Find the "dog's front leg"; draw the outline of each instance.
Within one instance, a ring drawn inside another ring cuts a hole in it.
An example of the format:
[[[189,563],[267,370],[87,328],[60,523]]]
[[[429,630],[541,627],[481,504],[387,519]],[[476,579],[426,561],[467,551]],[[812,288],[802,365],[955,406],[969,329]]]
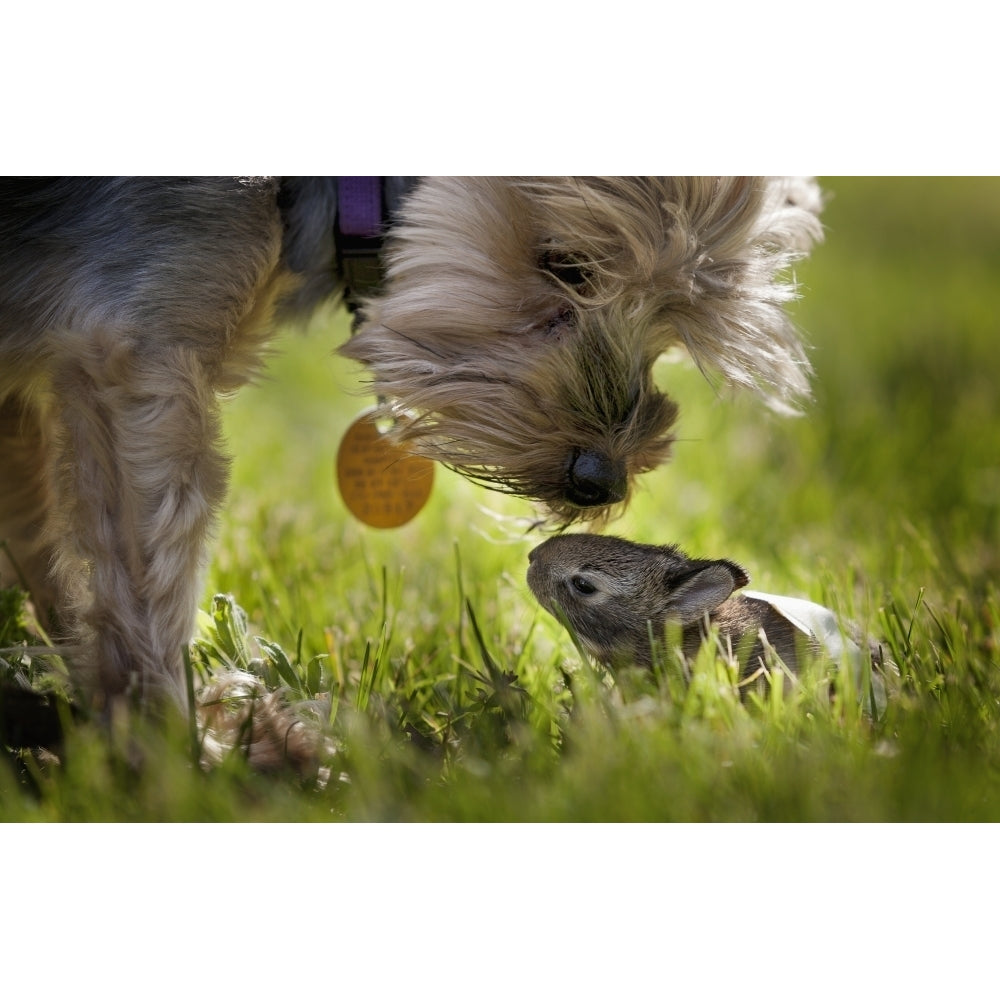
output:
[[[214,514],[225,493],[227,464],[219,449],[220,421],[211,375],[193,349],[173,345],[163,350],[155,338],[141,339],[114,335],[92,335],[65,356],[53,379],[56,427],[56,503],[50,527],[56,554],[55,570],[67,602],[66,618],[74,624],[84,649],[79,667],[100,708],[127,695],[152,704],[165,695],[185,701],[181,653],[192,634],[205,540]]]
[[[0,586],[4,587],[19,583],[27,587],[32,597],[39,622],[48,630],[56,624],[52,615],[57,603],[49,575],[51,552],[43,536],[43,528],[50,501],[50,491],[47,473],[48,443],[43,414],[14,395],[0,401],[0,460],[3,466],[3,481],[0,485]]]

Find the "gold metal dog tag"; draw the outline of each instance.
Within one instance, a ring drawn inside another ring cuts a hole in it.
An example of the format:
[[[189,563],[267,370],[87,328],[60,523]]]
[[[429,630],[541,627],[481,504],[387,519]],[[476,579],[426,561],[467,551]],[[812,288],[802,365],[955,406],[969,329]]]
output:
[[[346,506],[354,516],[367,525],[379,528],[399,527],[412,519],[426,504],[433,486],[434,462],[420,456],[413,455],[391,443],[378,427],[375,410],[370,410],[359,416],[348,428],[338,449],[336,471],[339,490]]]

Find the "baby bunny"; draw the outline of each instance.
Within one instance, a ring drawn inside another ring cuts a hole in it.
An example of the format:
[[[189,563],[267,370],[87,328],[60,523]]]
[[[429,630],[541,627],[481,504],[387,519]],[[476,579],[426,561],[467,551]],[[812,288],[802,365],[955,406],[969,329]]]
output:
[[[838,662],[846,652],[852,660],[858,682],[862,677],[863,652],[857,642],[846,636],[832,611],[809,601],[748,591],[733,593],[750,582],[746,571],[729,560],[692,559],[675,546],[659,546],[635,543],[618,537],[592,534],[565,534],[549,538],[529,553],[528,584],[541,605],[571,628],[585,649],[598,659],[613,666],[629,663],[652,667],[653,651],[649,635],[662,642],[666,625],[680,625],[682,652],[692,658],[706,637],[708,624],[716,626],[723,641],[729,641],[740,661],[742,673],[750,673],[764,662],[766,647],[772,647],[787,667],[797,672],[803,652],[828,655]],[[885,696],[879,681],[875,697],[881,711]],[[871,653],[876,664],[882,660],[877,646]]]

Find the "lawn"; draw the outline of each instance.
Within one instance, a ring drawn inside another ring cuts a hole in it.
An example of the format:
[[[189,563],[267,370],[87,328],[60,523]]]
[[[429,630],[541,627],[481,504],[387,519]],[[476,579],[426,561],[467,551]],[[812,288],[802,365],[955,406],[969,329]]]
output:
[[[1000,349],[1000,181],[992,179],[827,179],[826,241],[796,272],[803,294],[792,310],[812,345],[816,396],[798,419],[772,415],[755,400],[710,383],[681,358],[664,358],[656,374],[682,407],[674,461],[644,478],[640,492],[611,530],[639,541],[680,544],[693,554],[734,559],[749,570],[754,588],[820,600],[879,636],[901,674],[884,716],[874,721],[848,692],[828,698],[828,666],[812,664],[797,687],[779,697],[740,699],[724,663],[707,652],[691,668],[611,676],[582,659],[567,634],[536,606],[524,580],[528,551],[539,539],[528,503],[479,490],[441,468],[426,510],[401,530],[370,529],[352,519],[337,494],[332,472],[340,436],[367,401],[354,370],[331,353],[348,333],[339,313],[281,337],[268,380],[226,403],[226,427],[235,457],[229,505],[220,523],[204,594],[204,621],[193,669],[208,672],[260,635],[272,652],[249,664],[266,682],[315,707],[328,726],[333,751],[321,778],[253,774],[237,752],[208,774],[193,766],[186,725],[103,736],[85,722],[71,724],[60,764],[13,757],[0,770],[0,817],[7,820],[134,821],[994,821],[1000,818],[1000,527]]]

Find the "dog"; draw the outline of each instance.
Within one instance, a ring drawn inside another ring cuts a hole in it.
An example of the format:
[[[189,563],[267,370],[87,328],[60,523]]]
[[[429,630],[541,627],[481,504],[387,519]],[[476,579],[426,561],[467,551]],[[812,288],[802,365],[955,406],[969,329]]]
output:
[[[23,580],[95,705],[186,699],[181,654],[191,637],[211,526],[225,499],[228,466],[220,435],[220,400],[258,375],[277,325],[306,318],[324,301],[343,297],[355,315],[354,331],[341,353],[363,364],[398,442],[490,488],[538,501],[556,524],[598,519],[627,499],[634,477],[668,459],[678,405],[654,385],[650,369],[663,350],[681,343],[702,368],[761,391],[774,405],[787,407],[808,393],[809,361],[783,306],[796,294],[788,269],[821,237],[819,190],[809,179],[631,178],[230,178],[8,178],[0,181],[0,476],[0,585]]]

